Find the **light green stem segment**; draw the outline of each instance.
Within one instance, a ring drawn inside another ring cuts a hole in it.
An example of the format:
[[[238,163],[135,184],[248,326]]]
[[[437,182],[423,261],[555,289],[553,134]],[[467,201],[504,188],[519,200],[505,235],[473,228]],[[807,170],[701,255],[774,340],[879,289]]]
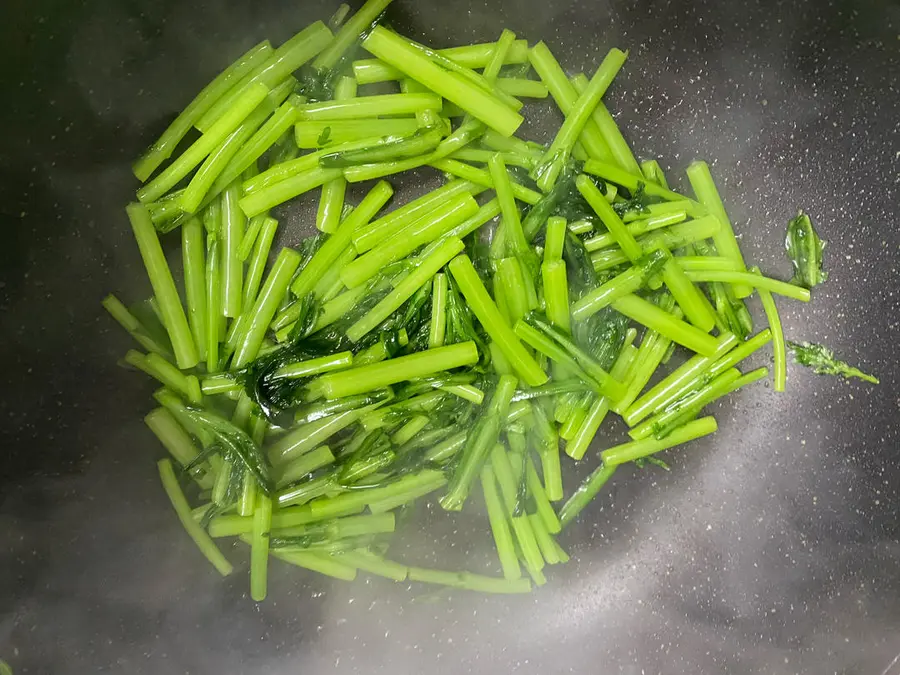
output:
[[[249,314],[245,331],[235,352],[232,363],[234,368],[240,368],[256,358],[268,328],[287,290],[293,276],[301,261],[301,256],[290,248],[284,248],[279,254]]]
[[[435,168],[462,179],[482,186],[486,188],[495,188],[494,184],[489,172],[452,159],[442,159],[429,163]],[[531,205],[535,204],[543,197],[540,193],[515,182],[511,181],[513,194],[517,199]]]
[[[129,364],[156,379],[168,388],[180,393],[193,404],[201,404],[202,398],[199,382],[195,375],[186,375],[176,367],[164,358],[154,353],[145,355],[130,349],[126,354],[124,361]]]
[[[784,393],[786,384],[786,345],[779,313],[772,294],[767,290],[759,288],[758,292],[764,309],[772,336],[773,356],[773,369],[774,391]],[[760,273],[758,268],[754,267],[751,271],[756,274]]]
[[[565,527],[576,518],[579,513],[592,501],[616,471],[616,466],[601,464],[578,488],[564,505],[559,514],[562,527]]]
[[[569,115],[580,95],[544,42],[539,42],[529,51],[529,60],[541,79],[547,87],[557,105],[564,115]],[[579,140],[590,158],[607,160],[612,158],[610,151],[599,130],[592,119],[588,119],[584,125]]]
[[[637,267],[631,267],[604,284],[590,291],[579,299],[572,307],[572,317],[578,322],[586,319],[625,295],[634,293],[642,287],[643,281],[641,270]]]
[[[196,126],[204,135],[209,133],[221,119],[226,117],[231,111],[245,91],[258,85],[262,85],[269,89],[274,88],[286,79],[295,71],[321,51],[332,39],[332,33],[322,21],[316,21],[278,47],[268,60],[252,71],[225,95],[218,100],[197,122]]]
[[[312,290],[317,282],[327,271],[350,244],[354,232],[361,226],[367,223],[384,205],[393,194],[391,186],[386,181],[379,181],[354,210],[340,225],[338,229],[322,246],[315,254],[292,285],[291,289],[297,297],[301,298]]]
[[[365,49],[380,59],[458,106],[493,129],[506,136],[512,135],[523,121],[522,116],[499,100],[496,96],[457,74],[444,69],[436,64],[427,56],[408,43],[405,39],[378,25],[362,42]]]
[[[469,306],[490,337],[496,344],[521,378],[530,386],[538,386],[547,381],[548,377],[524,347],[503,317],[481,281],[470,259],[465,255],[460,255],[449,264],[450,270]]]
[[[430,213],[424,216],[347,265],[340,272],[341,281],[349,288],[354,288],[364,283],[381,272],[385,266],[404,258],[420,247],[440,238],[462,222],[474,215],[478,210],[478,204],[470,194],[464,193],[450,199]]]
[[[275,371],[274,377],[293,379],[302,378],[317,374],[321,374],[348,367],[353,364],[353,353],[349,351],[344,351],[320,357],[285,365]]]
[[[634,294],[629,294],[618,299],[612,303],[612,307],[621,313],[639,323],[700,354],[707,356],[714,354],[718,346],[717,340],[708,334],[677,318],[653,304]]]
[[[251,583],[251,598],[258,603],[264,600],[267,594],[267,574],[269,550],[269,537],[272,513],[272,502],[268,496],[260,492],[257,497],[257,501],[253,515],[253,525],[251,547],[251,565],[250,569]]]
[[[388,500],[403,503],[438,489],[446,483],[446,479],[441,471],[426,469],[414,474],[406,475],[398,480],[379,487],[363,490],[356,490],[341,494],[333,498],[315,501],[309,504],[311,516],[317,519],[325,519],[358,512],[360,508],[373,504],[384,504]]]
[[[464,249],[464,244],[460,239],[452,238],[447,240],[426,258],[385,297],[372,309],[349,328],[346,332],[347,337],[352,341],[357,342],[365,335],[376,328],[394,312],[398,309],[423,286],[430,281],[435,274],[455,256]]]
[[[544,83],[525,78],[513,78],[501,77],[495,80],[496,87],[502,92],[511,96],[518,98],[546,98],[549,94],[549,89]]]
[[[459,572],[436,570],[414,567],[409,567],[408,580],[485,593],[500,594],[508,594],[529,593],[531,589],[531,581],[526,578],[520,578],[513,581],[466,572]]]
[[[520,579],[522,575],[517,556],[505,509],[501,502],[493,472],[489,465],[482,468],[480,479],[490,524],[502,569],[504,578],[508,580]]]
[[[533,256],[523,231],[520,215],[516,203],[511,181],[505,164],[500,153],[494,153],[488,162],[488,168],[501,210],[505,241],[510,253],[520,258]]]
[[[632,174],[620,168],[616,165],[591,159],[584,164],[584,172],[600,177],[607,181],[623,187],[632,192],[636,191],[639,184],[644,184],[645,195],[657,197],[670,201],[685,201],[687,197],[652,183],[647,182],[642,175]],[[692,208],[697,209],[700,205],[698,204]]]
[[[147,333],[146,329],[141,323],[116,296],[109,294],[101,303],[110,315],[143,347],[149,352],[157,353],[167,358],[171,358],[171,354],[167,346],[161,344]]]
[[[202,362],[206,356],[206,340],[207,330],[205,278],[205,237],[202,224],[198,219],[192,218],[182,226],[182,252],[184,275],[184,282],[188,319],[199,358]]]
[[[627,257],[633,262],[637,262],[643,253],[641,246],[628,230],[618,215],[591,179],[584,175],[580,175],[576,180],[576,187],[601,220]]]
[[[230,574],[233,568],[217,547],[211,538],[193,518],[191,507],[188,503],[175,475],[171,460],[163,459],[158,462],[158,468],[162,484],[170,501],[184,528],[203,554],[223,576]]]
[[[207,321],[206,354],[207,371],[213,373],[219,371],[219,345],[221,337],[220,330],[224,321],[224,315],[222,311],[221,270],[221,242],[210,236],[211,241],[207,248],[206,287]]]
[[[331,234],[336,231],[340,223],[344,207],[347,180],[342,176],[323,184],[317,213],[316,226],[319,231]],[[354,78],[343,76],[339,80],[335,87],[335,100],[343,100],[353,98],[357,96],[357,84]],[[333,131],[329,128],[329,134]]]
[[[356,250],[361,254],[373,248],[422,218],[429,215],[436,208],[458,195],[469,194],[476,195],[484,189],[467,181],[459,180],[454,180],[438,189],[428,193],[361,227],[353,235],[353,244]]]
[[[364,32],[387,7],[392,0],[367,0],[360,9],[343,24],[333,39],[318,55],[311,64],[315,70],[328,70],[334,67],[358,39],[360,34]]]
[[[440,110],[442,105],[441,97],[432,93],[402,93],[357,97],[353,99],[325,101],[300,105],[297,110],[297,114],[299,122],[314,121],[348,120],[393,115],[411,115],[424,110]]]
[[[140,204],[132,203],[126,209],[155,297],[159,305],[164,325],[168,332],[179,368],[188,369],[196,365],[199,359],[188,322],[156,232],[146,207]]]
[[[379,363],[349,369],[341,372],[324,375],[311,385],[328,399],[341,398],[369,391],[407,380],[428,376],[442,371],[473,364],[478,361],[478,352],[474,342],[468,341],[393,358]]]
[[[299,195],[319,187],[325,183],[342,176],[342,171],[338,169],[326,169],[317,167],[303,173],[298,174],[246,195],[239,202],[240,207],[248,217],[253,217]]]
[[[322,467],[333,463],[336,459],[330,449],[327,445],[323,445],[316,448],[311,451],[296,457],[281,467],[280,476],[277,482],[279,488],[306,477],[311,473]]]
[[[249,311],[255,302],[264,271],[278,225],[278,221],[272,218],[266,217],[263,221],[250,258],[245,277],[241,305],[244,311]]]
[[[405,565],[388,560],[367,550],[359,549],[351,551],[347,551],[334,555],[335,559],[369,573],[391,579],[398,582],[406,580],[409,568]]]
[[[437,273],[434,278],[432,288],[432,307],[429,334],[429,348],[441,347],[445,341],[447,307],[449,288],[448,280],[445,273]]]
[[[681,210],[648,217],[640,220],[634,220],[626,223],[625,227],[628,233],[636,237],[652,231],[681,223],[687,219],[687,210]],[[586,250],[591,252],[617,245],[617,239],[609,232],[604,232],[583,240]]]
[[[716,314],[709,301],[695,285],[674,259],[670,257],[663,267],[662,279],[668,289],[690,323],[707,334],[716,326]]]
[[[541,161],[542,168],[538,170],[537,184],[545,192],[553,187],[585,125],[591,117],[599,102],[626,59],[626,53],[613,47],[598,68],[587,87],[574,103],[568,113],[554,140]]]
[[[171,154],[181,140],[202,115],[246,75],[266,61],[273,52],[270,43],[266,40],[254,46],[228,67],[206,86],[176,118],[158,139],[132,167],[134,174],[141,182],[145,182],[152,174]]]
[[[517,516],[513,515],[515,506],[518,483],[507,453],[504,447],[500,444],[495,444],[490,453],[491,466],[494,471],[507,514],[527,568],[534,570],[541,570],[544,566],[544,561],[537,543],[531,523],[525,515]]]
[[[496,272],[494,278],[494,294],[501,312],[511,325],[523,317],[529,311],[528,300],[525,291],[521,267],[516,258],[505,258],[496,263]]]
[[[264,223],[269,216],[266,214],[259,214],[248,221],[247,227],[241,240],[238,250],[238,258],[245,263],[252,253],[258,237]]]
[[[298,550],[286,551],[276,549],[272,551],[272,555],[290,564],[317,572],[324,575],[346,581],[353,581],[357,575],[357,568],[345,562],[341,557],[313,551],[302,551]]]
[[[448,385],[439,387],[443,391],[450,393],[469,401],[477,405],[481,404],[484,398],[484,392],[473,385]]]
[[[269,88],[259,83],[246,89],[235,101],[233,106],[205,133],[153,180],[141,188],[137,194],[139,200],[144,203],[156,201],[175,186],[211,152],[223,142],[253,111],[265,99],[269,92]]]
[[[360,409],[353,409],[317,420],[301,426],[289,432],[278,440],[269,451],[269,457],[273,465],[277,467],[283,466],[288,462],[319,447],[335,434],[355,423],[362,414]]]
[[[145,423],[177,462],[183,467],[188,465],[197,458],[199,451],[190,436],[170,411],[164,408],[156,408],[144,417]],[[191,475],[202,489],[210,489],[213,484],[212,476],[207,473],[195,473]]]
[[[719,219],[722,226],[713,239],[719,255],[730,258],[740,265],[740,271],[745,272],[746,268],[741,251],[728,216],[711,175],[708,165],[702,161],[695,161],[687,168],[687,175],[696,196],[700,203],[714,216]],[[751,285],[739,284],[734,287],[735,295],[739,298],[746,298],[752,291]]]
[[[553,325],[566,332],[570,332],[570,318],[568,288],[566,265],[564,260],[555,260],[551,262],[544,262],[541,267],[546,311],[547,316]]]
[[[641,458],[649,456],[661,451],[713,433],[717,430],[716,420],[712,416],[708,416],[692,421],[677,429],[661,440],[653,439],[644,439],[615,446],[600,453],[603,463],[608,466],[615,466]]]
[[[609,150],[613,161],[626,171],[633,173],[641,173],[641,167],[637,162],[627,142],[624,138],[615,121],[603,102],[599,101],[592,114],[591,118],[596,125]],[[579,95],[583,94],[589,86],[589,80],[582,72],[572,78],[572,84]]]
[[[226,317],[238,317],[241,312],[241,308],[243,285],[243,264],[239,256],[238,251],[244,232],[246,224],[246,218],[238,205],[241,187],[236,181],[226,189],[222,196],[222,247],[223,263],[222,276],[223,312]]]
[[[497,43],[491,42],[437,50],[438,54],[451,59],[460,65],[469,68],[484,68],[491,59]],[[360,85],[403,79],[404,75],[401,71],[377,59],[364,59],[352,62],[354,77]],[[528,45],[526,40],[519,39],[514,41],[505,54],[504,65],[524,63],[528,57]]]
[[[562,259],[567,229],[567,224],[566,219],[558,216],[552,216],[547,219],[543,258],[544,263],[557,261]]]
[[[295,125],[295,137],[297,146],[302,149],[314,149],[327,148],[340,144],[374,138],[411,136],[419,129],[418,122],[412,118],[388,118],[384,119],[362,119],[319,121],[305,121]]]
[[[722,282],[732,284],[737,296],[739,286],[744,284],[750,287],[755,287],[807,303],[810,299],[810,290],[795,285],[748,272],[721,271],[713,270],[685,271],[686,276],[693,281],[700,282]]]

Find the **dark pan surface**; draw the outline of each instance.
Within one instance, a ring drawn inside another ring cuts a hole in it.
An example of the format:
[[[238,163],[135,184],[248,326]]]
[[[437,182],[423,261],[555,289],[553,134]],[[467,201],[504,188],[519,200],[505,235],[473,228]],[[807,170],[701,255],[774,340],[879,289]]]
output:
[[[257,607],[248,598],[245,551],[230,551],[239,573],[222,582],[197,554],[165,503],[152,463],[162,451],[141,423],[153,385],[114,366],[129,340],[101,311],[99,300],[110,289],[135,300],[148,292],[123,209],[136,187],[127,165],[216,71],[263,36],[278,41],[334,7],[324,2],[33,1],[6,3],[2,28],[0,323],[2,329],[0,475],[0,654],[18,674],[319,673],[900,673],[900,485],[896,345],[898,335],[900,10],[896,2],[534,2],[396,1],[390,17],[398,29],[437,46],[492,39],[506,26],[533,41],[545,38],[568,69],[590,69],[610,45],[631,49],[631,58],[607,99],[640,156],[658,157],[674,179],[695,156],[710,159],[748,256],[776,277],[790,275],[781,247],[784,224],[798,206],[810,211],[827,241],[830,278],[809,306],[781,303],[789,337],[823,341],[883,379],[880,388],[819,377],[792,367],[784,396],[758,384],[716,407],[722,430],[712,439],[671,457],[673,472],[625,470],[562,540],[575,558],[533,595],[508,599],[459,594],[422,595],[379,579],[336,583],[273,563],[269,601]],[[429,564],[477,568],[488,560],[490,541],[483,519],[423,513],[410,523],[395,555]],[[314,198],[282,212],[286,244],[310,229]],[[548,103],[525,134],[544,141],[560,120]],[[424,171],[406,186],[437,185],[438,176]]]

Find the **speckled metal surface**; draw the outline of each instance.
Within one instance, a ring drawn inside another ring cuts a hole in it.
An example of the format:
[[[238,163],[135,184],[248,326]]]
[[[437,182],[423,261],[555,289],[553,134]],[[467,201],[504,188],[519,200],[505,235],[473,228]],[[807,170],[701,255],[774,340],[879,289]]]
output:
[[[673,471],[625,469],[562,540],[574,558],[530,597],[500,598],[455,593],[434,595],[374,578],[339,584],[273,563],[270,600],[256,607],[247,595],[246,552],[228,550],[239,572],[223,582],[201,559],[166,505],[152,462],[162,452],[141,423],[153,385],[115,368],[115,358],[131,345],[100,310],[99,299],[111,289],[132,300],[148,292],[122,208],[135,189],[127,164],[216,70],[263,36],[279,41],[313,18],[328,16],[331,2],[47,2],[12,4],[0,29],[3,58],[0,313],[3,388],[0,463],[0,654],[18,674],[314,673],[900,673],[900,493],[896,342],[898,319],[900,6],[891,0],[864,2],[484,2],[396,0],[390,14],[397,28],[437,46],[491,39],[506,25],[530,40],[546,39],[569,70],[589,69],[610,45],[631,49],[629,62],[607,98],[637,153],[658,158],[681,186],[681,170],[696,156],[710,159],[748,257],[777,277],[790,273],[781,249],[784,224],[798,206],[810,211],[827,241],[830,278],[809,306],[781,303],[788,336],[823,341],[883,379],[879,388],[820,377],[791,366],[786,395],[757,385],[716,406],[721,432],[672,456]],[[489,563],[490,541],[478,514],[447,515],[421,510],[394,551],[410,561],[478,569]],[[286,245],[310,229],[313,199],[283,210]],[[560,119],[551,105],[537,105],[523,134],[544,141]],[[403,182],[406,195],[439,178],[424,172]]]

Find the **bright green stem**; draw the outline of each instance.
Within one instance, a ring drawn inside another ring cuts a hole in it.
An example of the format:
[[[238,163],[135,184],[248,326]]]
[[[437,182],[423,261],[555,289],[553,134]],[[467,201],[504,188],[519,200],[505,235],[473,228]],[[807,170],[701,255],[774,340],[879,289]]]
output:
[[[345,351],[282,366],[274,373],[274,377],[289,378],[303,378],[349,367],[353,361],[353,352]]]
[[[316,21],[278,47],[268,60],[252,71],[225,95],[218,100],[196,123],[196,127],[205,135],[211,132],[220,121],[228,116],[246,91],[260,85],[270,89],[277,86],[323,49],[331,41],[332,33],[322,21]]]
[[[666,286],[690,323],[707,334],[716,326],[716,318],[715,313],[708,300],[695,285],[673,258],[669,258],[663,267],[662,278]]]
[[[447,492],[440,500],[441,505],[445,510],[458,511],[462,509],[474,481],[479,474],[492,448],[497,442],[501,428],[502,420],[506,417],[512,395],[517,385],[517,379],[510,375],[502,375],[489,403],[482,411],[481,416],[469,432],[458,464],[451,477]]]
[[[504,162],[500,153],[495,153],[489,160],[488,165],[490,176],[501,210],[506,243],[511,254],[521,258],[533,255],[523,232],[520,215],[515,200],[512,184]]]
[[[265,599],[267,592],[267,575],[269,548],[269,536],[272,513],[272,503],[270,498],[261,492],[257,497],[257,501],[253,516],[253,525],[251,545],[251,559],[250,572],[251,598],[258,603]]]
[[[318,500],[309,504],[311,515],[318,519],[330,518],[357,512],[360,508],[372,504],[384,503],[388,500],[411,500],[423,495],[423,490],[434,491],[447,482],[441,471],[426,469],[415,474],[411,474],[380,487],[362,490],[353,490],[328,499]]]
[[[441,371],[474,364],[478,359],[478,352],[474,342],[470,341],[428,350],[386,360],[382,362],[325,375],[318,379],[313,386],[328,399],[340,398],[369,391],[407,380],[429,376]]]
[[[375,138],[392,137],[404,137],[415,133],[419,128],[417,121],[411,118],[389,118],[385,119],[362,119],[319,121],[302,121],[295,126],[295,137],[297,146],[302,149],[315,149],[326,148],[340,144]]]
[[[357,258],[342,269],[340,275],[342,282],[349,288],[355,288],[378,274],[389,264],[403,259],[420,247],[438,239],[478,211],[478,206],[471,194],[462,194],[448,200],[429,214],[419,219],[366,253]]]
[[[274,145],[295,122],[297,117],[296,105],[292,100],[282,104],[278,109],[242,146],[228,163],[208,193],[214,195],[224,190],[227,185],[241,176],[247,168],[251,166],[268,150]]]
[[[484,68],[491,59],[497,43],[491,42],[437,50],[438,54],[451,59],[461,66],[469,68]],[[377,59],[364,59],[353,62],[354,77],[360,85],[402,79],[404,76],[402,72]],[[525,63],[528,57],[528,45],[526,40],[520,39],[514,41],[505,54],[504,65]]]
[[[210,537],[193,518],[192,511],[178,483],[171,461],[167,459],[158,461],[158,468],[162,484],[170,501],[184,528],[203,554],[223,576],[230,574],[233,569],[232,565],[224,557]]]
[[[529,492],[533,498],[538,515],[540,516],[548,532],[553,533],[557,533],[561,530],[560,522],[548,498],[531,457],[528,457],[526,470],[527,474],[526,480]]]
[[[656,333],[647,331],[643,339],[636,360],[635,366],[629,374],[625,394],[613,405],[613,410],[621,415],[629,408],[650,380],[667,353],[672,342],[667,338]]]
[[[668,201],[685,201],[687,197],[652,183],[647,182],[643,176],[630,173],[613,164],[591,159],[584,164],[584,172],[597,176],[607,181],[628,189],[632,193],[636,191],[639,184],[644,184],[644,193],[649,196],[658,197]]]
[[[733,259],[740,267],[740,272],[746,272],[746,267],[740,249],[731,224],[716,187],[707,164],[702,161],[695,161],[687,168],[687,174],[692,187],[697,198],[710,213],[720,221],[722,227],[713,238],[717,250],[720,255]],[[752,291],[751,286],[740,284],[735,287],[735,293],[738,298],[746,298]]]
[[[357,549],[336,554],[334,558],[348,565],[372,574],[380,576],[400,582],[406,580],[409,568],[405,565],[394,562],[363,549]]]
[[[327,444],[316,448],[311,451],[296,457],[287,463],[281,468],[277,486],[280,488],[303,478],[320,468],[332,464],[336,459]]]
[[[628,230],[618,215],[591,179],[584,175],[580,175],[576,180],[576,185],[579,191],[602,221],[627,257],[633,262],[637,262],[643,253],[642,248]]]
[[[541,268],[545,303],[547,316],[551,323],[561,330],[570,333],[570,316],[568,286],[565,260],[555,260],[543,263]]]
[[[403,38],[378,25],[362,42],[366,50],[411,78],[419,82],[446,99],[451,101],[470,114],[505,136],[513,135],[524,119],[494,95],[456,73],[444,69]]]
[[[353,245],[359,253],[363,253],[373,248],[422,218],[428,216],[437,207],[458,195],[469,194],[475,195],[484,190],[467,181],[454,180],[438,189],[428,193],[389,213],[381,218],[359,228],[353,235]]]
[[[683,426],[676,429],[667,436],[660,440],[654,439],[644,439],[623,444],[610,448],[601,452],[601,457],[605,465],[614,467],[623,463],[649,456],[661,451],[713,433],[718,429],[714,417],[709,416],[689,422]]]
[[[449,264],[450,270],[469,306],[490,337],[497,345],[522,379],[530,386],[538,386],[547,381],[548,377],[523,346],[503,317],[481,281],[470,259],[465,255],[460,255]]]
[[[567,224],[566,219],[558,216],[552,216],[547,219],[543,258],[544,263],[554,262],[562,259],[567,229]]]
[[[627,142],[624,138],[615,121],[602,101],[599,101],[591,116],[608,148],[613,161],[626,171],[633,173],[640,173],[641,169],[636,160]],[[572,84],[579,95],[583,94],[589,86],[589,80],[582,72],[572,78]]]
[[[188,319],[200,361],[204,360],[206,353],[206,330],[205,261],[205,239],[203,227],[199,220],[193,218],[182,226],[182,254],[184,274],[184,282]]]
[[[101,303],[110,315],[143,347],[148,351],[159,354],[167,358],[171,358],[171,351],[148,334],[147,330],[141,323],[118,298],[110,293]]]
[[[435,168],[462,179],[489,188],[494,189],[494,184],[489,172],[451,159],[442,159],[429,163]],[[536,204],[543,197],[540,193],[515,182],[511,181],[513,195],[519,200],[532,205]]]
[[[263,101],[269,93],[269,88],[262,84],[257,84],[246,89],[222,117],[181,155],[153,180],[137,191],[138,199],[142,202],[151,202],[160,198],[176,185],[211,152],[222,143]]]
[[[278,440],[269,451],[269,458],[275,466],[281,466],[299,456],[309,452],[324,443],[332,436],[358,421],[361,414],[361,409],[355,409],[329,416],[301,426],[289,432]]]
[[[546,192],[554,185],[585,125],[591,117],[599,102],[626,59],[626,53],[613,47],[598,68],[587,87],[574,103],[568,113],[554,140],[541,161],[543,167],[538,169],[537,185]]]
[[[424,285],[429,282],[434,275],[455,256],[464,249],[463,241],[453,238],[447,240],[425,259],[384,298],[371,310],[350,327],[346,332],[347,337],[352,341],[356,342],[369,332],[377,327],[393,313],[397,310]]]
[[[512,78],[502,77],[495,80],[495,85],[501,92],[517,98],[537,98],[542,99],[547,97],[549,93],[549,89],[544,83],[526,78]]]
[[[529,51],[529,60],[561,111],[565,115],[569,115],[580,95],[544,42],[539,42]],[[611,159],[611,154],[609,149],[592,119],[588,119],[584,125],[579,140],[589,156],[595,159]]]
[[[219,371],[219,358],[220,327],[225,318],[222,309],[221,273],[221,242],[214,239],[208,247],[206,266],[206,296],[207,318],[206,356],[207,371],[211,373]]]
[[[221,253],[223,257],[222,280],[223,304],[223,312],[226,317],[236,317],[240,315],[243,289],[243,264],[238,254],[238,250],[243,237],[246,224],[246,218],[238,205],[241,189],[239,184],[235,181],[226,189],[222,196],[222,246]]]
[[[337,555],[332,555],[311,551],[302,551],[298,550],[286,551],[274,549],[272,555],[290,564],[317,572],[324,575],[346,581],[353,581],[357,575],[357,569]]]
[[[165,386],[172,390],[180,393],[191,402],[197,404],[201,402],[201,392],[198,379],[193,375],[186,375],[164,358],[154,353],[146,355],[130,349],[125,356],[124,361],[128,364],[155,378]]]
[[[298,105],[297,112],[299,122],[345,120],[397,115],[411,115],[424,110],[440,110],[442,103],[440,96],[430,93],[415,93],[405,94],[401,93],[359,97],[340,101],[336,100]]]
[[[438,387],[443,391],[453,394],[458,397],[471,402],[477,405],[481,404],[484,398],[484,392],[473,385],[449,385]]]
[[[248,316],[245,330],[233,358],[233,367],[239,369],[257,357],[268,327],[283,298],[302,259],[300,255],[291,249],[285,248],[279,254]]]
[[[315,254],[292,285],[291,289],[297,297],[301,298],[312,290],[317,282],[335,262],[350,244],[353,233],[361,226],[368,222],[384,205],[393,194],[391,186],[384,181],[380,181],[369,192],[356,208],[340,225],[337,231],[332,235],[327,240]]]
[[[196,365],[199,359],[188,322],[156,232],[146,208],[142,204],[132,203],[126,209],[156,299],[159,304],[165,326],[170,338],[179,368],[188,369]]]
[[[367,29],[390,4],[391,0],[366,0],[362,7],[343,24],[333,39],[319,54],[312,63],[313,68],[317,70],[328,70],[334,67],[359,38],[362,33]]]
[[[267,60],[273,51],[267,39],[256,45],[230,65],[202,90],[176,118],[158,139],[132,167],[134,174],[141,182],[145,182],[154,171],[170,156],[181,140],[200,117],[245,76]]]
[[[716,339],[691,325],[677,318],[655,305],[633,294],[629,294],[622,297],[612,303],[612,307],[621,313],[637,322],[702,355],[709,356],[716,352],[718,344]]]
[[[501,501],[497,488],[494,475],[490,466],[483,466],[480,478],[490,524],[504,577],[508,580],[520,579],[522,575],[509,526],[507,513]]]
[[[739,295],[739,287],[745,285],[750,288],[754,287],[807,303],[810,299],[810,290],[795,285],[748,272],[742,272],[707,270],[696,271],[685,272],[689,279],[696,282],[720,282],[732,284],[736,295],[740,297],[747,297]]]
[[[541,570],[545,565],[530,522],[526,515],[514,516],[518,483],[506,450],[501,444],[495,444],[490,450],[491,465],[496,478],[507,514],[527,568]]]
[[[325,183],[343,175],[340,169],[314,168],[308,171],[296,175],[244,196],[239,203],[241,208],[248,217],[252,217],[304,193],[319,187]]]
[[[494,289],[498,304],[502,311],[505,305],[504,316],[513,324],[524,316],[529,310],[528,298],[525,290],[521,266],[516,258],[504,258],[497,263],[494,281]]]
[[[268,214],[263,213],[256,216],[249,220],[245,231],[238,248],[238,258],[245,263],[252,253],[258,237],[263,225],[268,217]],[[245,303],[242,302],[242,308]]]
[[[559,514],[562,527],[565,527],[576,518],[581,511],[592,501],[616,471],[616,466],[601,464],[577,489],[564,505]]]
[[[255,302],[262,279],[264,271],[278,225],[278,221],[272,218],[266,217],[263,222],[250,258],[245,278],[241,305],[244,311],[249,311]]]
[[[445,337],[446,327],[447,302],[448,294],[448,281],[445,273],[437,273],[434,277],[432,287],[432,301],[431,316],[429,332],[429,348],[433,348],[443,346]]]
[[[757,290],[766,315],[772,337],[773,353],[773,368],[774,390],[778,392],[784,392],[786,383],[786,346],[780,316],[774,299],[769,291],[761,288]],[[759,269],[754,267],[751,271],[759,275]]]
[[[629,222],[625,226],[628,233],[635,237],[651,231],[677,224],[686,220],[688,214],[684,209],[667,214],[663,214]],[[585,249],[591,252],[617,245],[617,239],[609,232],[604,232],[584,240]]]
[[[199,451],[190,436],[180,424],[170,411],[164,408],[156,408],[144,417],[145,423],[177,462],[183,467],[188,465],[196,459]],[[212,477],[205,473],[195,473],[191,475],[203,489],[209,489],[212,485]]]
[[[610,407],[610,400],[606,397],[599,397],[593,401],[576,432],[566,444],[565,450],[568,455],[577,461],[582,459],[608,412]]]
[[[316,219],[316,226],[319,231],[330,234],[336,231],[340,222],[341,214],[343,210],[347,183],[346,179],[342,176],[323,184]]]
[[[643,284],[643,276],[639,267],[631,267],[604,284],[592,290],[580,298],[572,307],[572,318],[577,321],[582,321],[619,299],[640,289]]]

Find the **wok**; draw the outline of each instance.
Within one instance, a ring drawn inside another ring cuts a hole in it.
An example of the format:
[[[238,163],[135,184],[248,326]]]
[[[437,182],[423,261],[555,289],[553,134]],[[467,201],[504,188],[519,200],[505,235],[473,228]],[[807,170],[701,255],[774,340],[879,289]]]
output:
[[[505,26],[532,41],[546,39],[569,72],[591,68],[611,45],[630,49],[630,60],[606,98],[640,157],[657,157],[683,187],[683,169],[694,157],[710,160],[748,258],[776,277],[791,274],[781,246],[785,223],[800,206],[812,214],[827,245],[828,280],[809,306],[781,303],[787,336],[823,342],[882,378],[879,387],[819,377],[792,365],[787,394],[752,386],[715,407],[721,431],[672,455],[672,471],[624,469],[561,540],[574,557],[532,595],[508,598],[459,593],[423,595],[383,579],[336,582],[272,563],[269,601],[257,606],[249,598],[244,573],[221,580],[199,556],[168,507],[153,467],[162,450],[141,423],[154,385],[115,366],[129,339],[102,311],[98,301],[110,290],[135,300],[149,292],[123,208],[137,187],[128,165],[202,85],[238,54],[265,36],[276,42],[335,8],[333,2],[199,2],[86,0],[80,3],[7,2],[2,30],[2,284],[2,440],[0,456],[0,653],[17,675],[85,673],[535,673],[900,673],[900,485],[896,351],[900,233],[897,172],[900,65],[900,6],[895,2],[636,2],[395,0],[389,21],[410,36],[438,47],[494,39]],[[421,509],[394,551],[436,566],[478,566],[492,545],[483,521]],[[306,198],[281,211],[283,244],[294,243],[311,228],[316,199]],[[549,102],[532,113],[522,135],[544,141],[561,119]],[[440,181],[435,172],[424,170],[397,185],[400,199]],[[237,548],[228,554],[243,567],[247,556]],[[568,468],[567,486],[585,470]],[[594,449],[616,442],[612,430]]]

